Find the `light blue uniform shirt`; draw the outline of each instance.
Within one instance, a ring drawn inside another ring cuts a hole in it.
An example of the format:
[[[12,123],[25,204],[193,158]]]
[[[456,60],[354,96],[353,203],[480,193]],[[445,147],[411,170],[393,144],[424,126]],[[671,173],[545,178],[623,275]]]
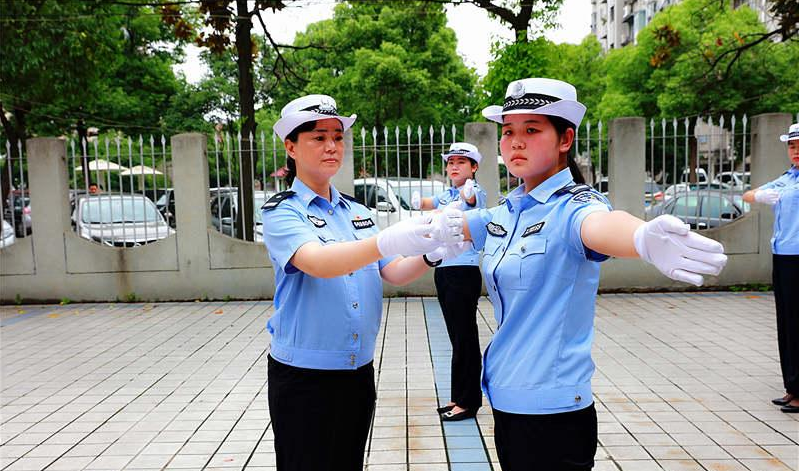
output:
[[[331,202],[319,196],[307,187],[298,177],[290,188],[295,194],[285,199],[271,209],[264,209],[262,215],[265,244],[274,267],[276,291],[274,298],[275,312],[266,325],[271,337],[271,356],[282,363],[297,367],[328,370],[353,370],[372,361],[382,312],[382,282],[379,270],[392,260],[384,259],[344,276],[333,278],[316,278],[298,270],[289,261],[301,246],[310,242],[317,242],[324,245],[369,238],[379,231],[368,208],[356,202],[347,200],[331,185]]]
[[[584,217],[595,212],[609,212],[611,206],[602,195],[590,189],[576,195],[562,189],[574,186],[570,171],[566,169],[548,179],[527,194],[522,185],[509,194],[504,204],[488,210],[468,211],[466,216],[475,247],[484,249],[482,270],[488,293],[494,309],[498,327],[483,357],[483,390],[492,407],[502,411],[521,414],[551,414],[581,409],[592,405],[591,379],[594,369],[591,353],[595,299],[599,281],[599,262],[609,258],[590,250],[583,245],[580,232]]]
[[[760,189],[773,189],[779,191],[780,197],[778,202],[773,208],[775,215],[773,234],[771,241],[773,254],[782,255],[799,255],[799,169],[792,166],[788,171],[775,180],[760,187]]]
[[[479,266],[479,251],[471,248],[455,258],[441,263],[440,267],[455,266]],[[434,208],[444,207],[452,202],[461,200],[460,195],[460,188],[452,186],[432,199]],[[464,210],[486,208],[486,192],[475,182],[474,188],[475,192],[475,205],[471,206],[467,203],[463,204]]]

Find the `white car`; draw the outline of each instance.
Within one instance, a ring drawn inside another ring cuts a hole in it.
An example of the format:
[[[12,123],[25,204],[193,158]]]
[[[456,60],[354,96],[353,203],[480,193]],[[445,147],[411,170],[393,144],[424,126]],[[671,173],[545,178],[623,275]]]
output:
[[[354,198],[359,202],[370,208],[378,225],[383,228],[399,221],[421,213],[421,211],[412,209],[411,200],[413,192],[418,191],[422,198],[436,196],[444,191],[447,187],[444,182],[404,177],[394,178],[369,177],[354,180]]]
[[[130,194],[100,194],[98,195],[82,196],[78,198],[72,217],[73,224],[76,232],[80,237],[113,247],[135,247],[163,239],[175,233],[166,222],[154,203],[147,196]]]
[[[745,191],[751,189],[750,178],[750,172],[724,171],[717,174],[712,183],[716,183],[727,189],[731,189]]]
[[[16,239],[15,232],[13,226],[5,220],[3,218],[2,223],[0,237],[0,248],[8,247],[15,243]]]
[[[703,168],[695,168],[696,179],[696,183],[703,185],[709,182],[708,176],[706,170]],[[689,183],[689,169],[685,168],[683,172],[681,179],[681,183]]]

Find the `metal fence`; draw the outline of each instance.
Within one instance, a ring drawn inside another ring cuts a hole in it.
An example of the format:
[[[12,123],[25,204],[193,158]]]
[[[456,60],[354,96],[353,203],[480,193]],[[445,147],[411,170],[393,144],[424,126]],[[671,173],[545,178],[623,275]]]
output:
[[[174,233],[175,220],[174,207],[174,193],[170,184],[171,158],[167,148],[167,139],[163,136],[145,138],[139,135],[138,139],[120,137],[84,140],[70,139],[68,143],[69,200],[73,228],[78,236],[87,240],[113,247],[135,247],[158,241]]]
[[[23,238],[29,236],[33,230],[30,200],[30,193],[28,189],[27,164],[22,142],[4,141],[3,146],[5,153],[0,161],[0,187],[3,191],[4,198],[0,198],[0,213],[2,220],[0,230],[0,249],[14,244],[17,238]]]
[[[381,132],[375,127],[370,128],[365,127],[354,130],[353,156],[354,162],[354,197],[371,209],[381,228],[420,212],[412,207],[411,200],[414,192],[418,192],[422,198],[437,196],[449,186],[444,161],[440,156],[463,135],[463,130],[454,125],[443,126],[429,126],[425,128],[418,126],[395,127],[391,129],[384,127]]]

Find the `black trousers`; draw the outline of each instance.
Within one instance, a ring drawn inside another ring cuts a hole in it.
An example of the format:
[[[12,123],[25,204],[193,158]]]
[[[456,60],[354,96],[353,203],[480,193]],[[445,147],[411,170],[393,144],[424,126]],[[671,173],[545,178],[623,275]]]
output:
[[[597,444],[597,420],[596,411],[593,405],[577,411],[563,413],[542,415],[513,414],[494,409],[493,414],[495,425],[495,443],[502,471],[587,471],[593,468]]]
[[[268,356],[268,401],[274,435],[277,466],[278,471],[362,471],[365,447],[375,406],[374,368],[372,362],[356,370],[319,370],[299,368],[283,364]]]
[[[482,405],[481,376],[482,363],[476,316],[478,302],[482,284],[480,272],[478,266],[453,266],[436,268],[434,277],[438,298],[443,314],[452,348],[451,373],[451,400],[459,406],[466,409],[476,409]]]
[[[782,375],[786,392],[799,397],[799,255],[775,255],[773,257],[773,283],[776,308],[778,343]]]

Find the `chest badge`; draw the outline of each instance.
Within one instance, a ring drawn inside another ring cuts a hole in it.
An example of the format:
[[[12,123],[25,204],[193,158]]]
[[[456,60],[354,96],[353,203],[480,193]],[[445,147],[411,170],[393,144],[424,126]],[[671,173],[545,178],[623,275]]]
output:
[[[315,227],[319,228],[323,227],[327,225],[326,220],[323,219],[312,215],[307,215],[307,219],[308,218],[310,222],[312,222]]]
[[[544,226],[545,222],[546,221],[542,221],[526,228],[521,237],[527,237],[527,236],[539,233]]]
[[[506,237],[507,233],[506,229],[502,226],[496,223],[490,222],[486,226],[488,233],[493,236],[500,237]]]
[[[364,219],[356,218],[351,221],[355,229],[365,229],[370,228],[375,226],[375,222],[370,218]]]

